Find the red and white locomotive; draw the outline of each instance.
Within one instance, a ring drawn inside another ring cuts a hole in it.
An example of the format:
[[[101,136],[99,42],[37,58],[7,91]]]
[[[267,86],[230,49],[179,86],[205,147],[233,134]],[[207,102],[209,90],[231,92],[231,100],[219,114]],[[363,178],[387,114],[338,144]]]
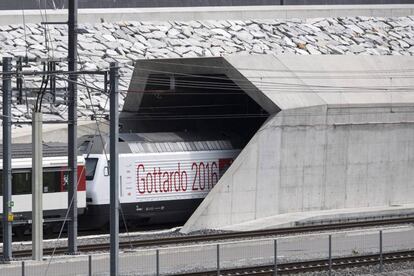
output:
[[[159,224],[183,222],[190,216],[237,156],[240,151],[236,149],[228,138],[212,138],[186,133],[125,133],[120,135],[119,148],[119,194],[121,206],[122,217],[130,223],[141,225],[146,224]],[[87,198],[87,208],[83,218],[85,223],[96,227],[103,226],[109,223],[109,170],[108,166],[109,156],[109,137],[90,137],[83,142],[89,153],[85,156],[86,166]]]

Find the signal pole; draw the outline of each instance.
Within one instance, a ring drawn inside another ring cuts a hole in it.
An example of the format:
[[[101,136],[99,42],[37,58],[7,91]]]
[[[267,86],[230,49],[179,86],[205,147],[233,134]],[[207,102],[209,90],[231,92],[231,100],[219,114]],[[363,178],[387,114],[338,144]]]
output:
[[[116,62],[110,63],[110,276],[119,276],[119,257],[118,259],[119,251],[119,157],[118,153],[119,127],[119,115],[118,98],[119,94],[118,87],[118,65]]]
[[[2,189],[3,195],[3,214],[2,218],[3,232],[3,262],[9,262],[12,258],[12,223],[13,219],[12,208],[12,187],[11,183],[12,179],[11,156],[11,96],[12,91],[11,86],[12,81],[11,80],[12,75],[11,72],[12,66],[10,57],[3,57],[3,116],[2,120],[3,126],[3,162],[2,181],[3,185]]]
[[[69,216],[68,231],[68,254],[77,254],[77,232],[78,228],[77,207],[77,83],[77,73],[76,75],[77,67],[77,20],[78,0],[69,0],[68,13],[68,59],[69,81],[68,85],[69,89],[68,101],[69,99],[68,108],[68,166],[69,170],[68,193]]]

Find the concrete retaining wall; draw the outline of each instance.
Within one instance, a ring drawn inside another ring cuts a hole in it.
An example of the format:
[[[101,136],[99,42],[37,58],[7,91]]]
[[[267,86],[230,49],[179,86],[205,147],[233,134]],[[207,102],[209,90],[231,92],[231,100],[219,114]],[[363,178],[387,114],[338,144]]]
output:
[[[414,106],[398,107],[330,107],[322,106],[318,107],[283,111],[268,120],[249,143],[230,168],[182,229],[185,232],[208,228],[219,229],[238,229],[231,226],[245,222],[263,219],[281,214],[292,215],[299,212],[306,212],[352,208],[387,207],[396,205],[414,203],[414,187],[412,183],[414,176]],[[273,224],[278,225],[277,219]]]
[[[98,1],[94,0],[83,0],[79,2],[79,8],[117,8],[140,7],[177,7],[200,6],[230,6],[253,5],[324,5],[355,4],[408,4],[414,2],[410,0],[202,0],[204,1],[196,0],[122,0],[102,0]],[[19,9],[38,9],[39,7],[51,9],[59,9],[67,7],[67,0],[36,0],[20,0],[18,1],[4,1],[0,3],[0,9],[8,10]]]
[[[130,21],[170,21],[177,20],[181,21],[198,20],[239,20],[262,19],[314,18],[319,17],[371,16],[388,17],[396,17],[414,15],[414,4],[396,4],[394,5],[335,5],[327,6],[323,5],[305,6],[244,6],[222,7],[201,7],[179,8],[140,8],[118,9],[80,9],[78,18],[80,23],[99,23],[103,21],[107,22]],[[0,25],[23,24],[23,14],[26,23],[37,23],[45,21],[44,11],[34,10],[24,11],[20,10],[12,11],[0,11]],[[63,21],[67,20],[67,10],[47,10],[47,21]]]

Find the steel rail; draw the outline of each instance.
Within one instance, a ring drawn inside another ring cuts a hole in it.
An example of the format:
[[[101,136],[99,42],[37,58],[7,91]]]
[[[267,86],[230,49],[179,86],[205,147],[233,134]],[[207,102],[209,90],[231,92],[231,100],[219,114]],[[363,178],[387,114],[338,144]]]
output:
[[[404,218],[396,218],[381,220],[376,220],[352,222],[327,224],[300,226],[285,228],[238,232],[230,232],[213,234],[195,235],[191,235],[172,237],[159,238],[131,241],[123,241],[119,243],[121,249],[126,249],[145,247],[153,247],[165,245],[180,244],[188,244],[202,242],[222,241],[234,239],[247,238],[254,238],[279,235],[296,234],[323,231],[348,229],[364,227],[391,225],[405,224],[414,223],[414,217],[406,217]],[[110,243],[100,243],[102,244],[79,245],[78,251],[85,252],[108,251],[110,247]],[[26,258],[31,256],[31,250],[21,250],[19,251],[13,251],[13,258]],[[59,247],[54,250],[55,254],[63,254],[67,252],[67,247]],[[52,254],[53,248],[49,248],[44,250],[44,254],[48,255]]]
[[[280,275],[319,271],[326,271],[329,267],[329,259],[320,259],[318,260],[314,260],[282,263],[278,264],[277,274]],[[357,256],[337,257],[332,259],[332,270],[368,266],[379,265],[380,259],[380,254],[368,254]],[[254,266],[228,269],[221,269],[219,274],[225,276],[242,275],[274,275],[274,264],[270,265]],[[399,251],[387,253],[383,253],[383,263],[394,263],[414,260],[414,251],[410,250],[403,251]],[[212,275],[216,276],[218,271],[212,270],[209,271],[182,273],[178,275],[188,276],[190,275],[195,276],[202,275],[207,276]]]

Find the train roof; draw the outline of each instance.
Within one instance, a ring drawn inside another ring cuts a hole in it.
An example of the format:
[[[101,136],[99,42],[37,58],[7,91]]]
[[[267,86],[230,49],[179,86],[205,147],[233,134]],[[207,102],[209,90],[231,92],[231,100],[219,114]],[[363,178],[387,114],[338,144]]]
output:
[[[217,135],[201,133],[177,132],[160,132],[156,133],[119,133],[119,153],[152,153],[175,152],[207,151],[220,150],[230,150],[239,149],[239,142],[232,136],[224,135],[226,134]],[[96,135],[97,136],[85,136],[80,140],[81,149],[84,153],[97,154],[103,154],[105,151],[109,153],[109,137]]]
[[[68,145],[64,143],[43,143],[43,157],[50,157],[67,156],[67,149]],[[27,158],[31,158],[32,156],[32,144],[30,143],[18,143],[16,144],[12,144],[12,158],[14,159]],[[0,146],[0,157],[2,157],[3,153],[3,148],[1,144]]]

